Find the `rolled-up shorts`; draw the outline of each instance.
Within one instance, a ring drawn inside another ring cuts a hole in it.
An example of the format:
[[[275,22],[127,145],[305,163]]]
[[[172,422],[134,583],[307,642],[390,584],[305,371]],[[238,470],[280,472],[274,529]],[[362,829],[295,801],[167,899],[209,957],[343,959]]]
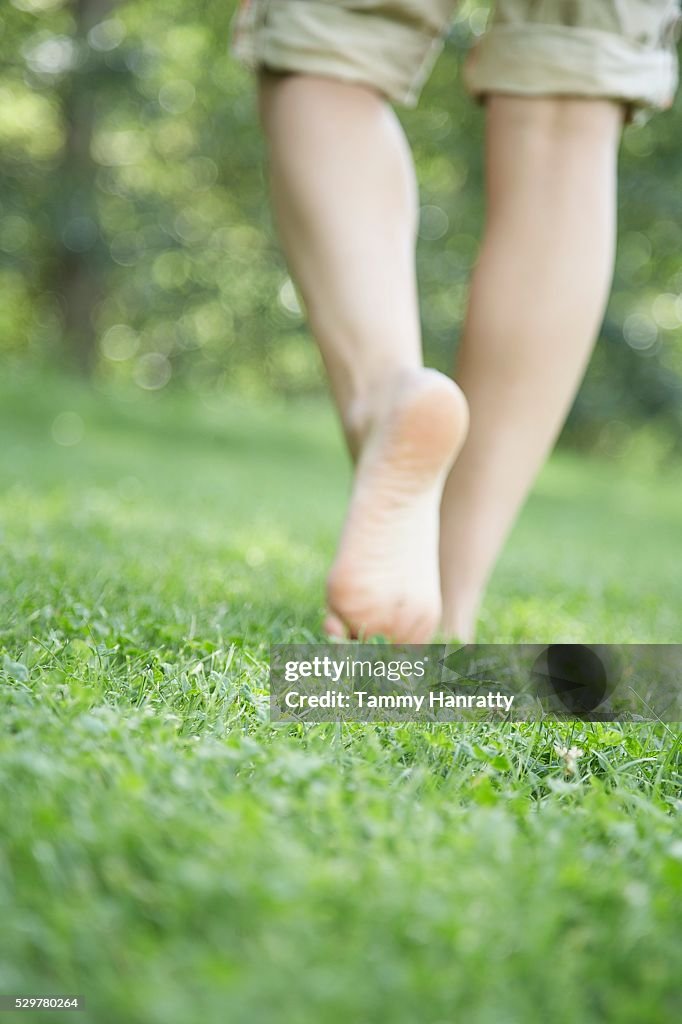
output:
[[[679,0],[496,0],[487,29],[474,45],[462,70],[466,87],[477,98],[496,93],[526,96],[561,96],[605,98],[623,102],[631,111],[670,107],[676,90],[678,76],[676,47],[681,21]],[[236,57],[253,69],[312,74],[370,85],[394,102],[413,107],[437,57],[458,6],[458,0],[244,0],[233,22],[232,47]]]

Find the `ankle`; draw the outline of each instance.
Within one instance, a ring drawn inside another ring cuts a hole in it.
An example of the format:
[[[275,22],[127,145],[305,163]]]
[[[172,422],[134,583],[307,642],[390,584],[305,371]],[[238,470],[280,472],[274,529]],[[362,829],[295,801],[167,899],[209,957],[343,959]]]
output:
[[[467,600],[459,599],[456,602],[444,595],[440,632],[449,642],[473,643],[475,639],[479,605],[479,601],[472,598]]]
[[[400,366],[388,371],[383,367],[380,374],[366,376],[362,383],[354,386],[352,396],[343,403],[341,411],[342,424],[349,448],[354,459],[358,457],[370,435],[378,423],[384,420],[395,400],[396,396],[409,377],[419,373],[422,368],[418,366]]]

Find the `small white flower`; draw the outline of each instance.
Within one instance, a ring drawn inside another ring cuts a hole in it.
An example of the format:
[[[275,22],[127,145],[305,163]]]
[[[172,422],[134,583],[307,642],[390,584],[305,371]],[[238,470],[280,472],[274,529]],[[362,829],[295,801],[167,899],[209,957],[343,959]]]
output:
[[[583,750],[575,746],[569,748],[555,743],[555,750],[559,758],[563,762],[564,772],[568,775],[575,775],[577,772],[577,762],[579,758],[583,756],[584,752]]]

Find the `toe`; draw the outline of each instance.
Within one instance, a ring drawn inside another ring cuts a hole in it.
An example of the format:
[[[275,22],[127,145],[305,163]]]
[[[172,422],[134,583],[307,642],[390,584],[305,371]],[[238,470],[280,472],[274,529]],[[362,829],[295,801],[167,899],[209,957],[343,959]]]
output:
[[[324,621],[323,628],[324,632],[331,637],[338,638],[347,638],[347,630],[342,621],[337,615],[330,611],[326,616]]]

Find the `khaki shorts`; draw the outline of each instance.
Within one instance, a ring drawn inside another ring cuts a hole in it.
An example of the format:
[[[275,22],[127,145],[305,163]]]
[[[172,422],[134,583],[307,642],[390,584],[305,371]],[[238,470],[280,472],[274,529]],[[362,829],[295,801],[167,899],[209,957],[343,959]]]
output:
[[[487,31],[474,46],[463,69],[466,86],[475,97],[493,93],[539,96],[558,95],[611,98],[639,108],[666,108],[672,103],[677,83],[676,43],[680,24],[679,0],[497,0]],[[321,75],[373,86],[393,101],[413,107],[440,50],[457,5],[457,0],[244,0],[233,24],[233,53],[249,67]]]

